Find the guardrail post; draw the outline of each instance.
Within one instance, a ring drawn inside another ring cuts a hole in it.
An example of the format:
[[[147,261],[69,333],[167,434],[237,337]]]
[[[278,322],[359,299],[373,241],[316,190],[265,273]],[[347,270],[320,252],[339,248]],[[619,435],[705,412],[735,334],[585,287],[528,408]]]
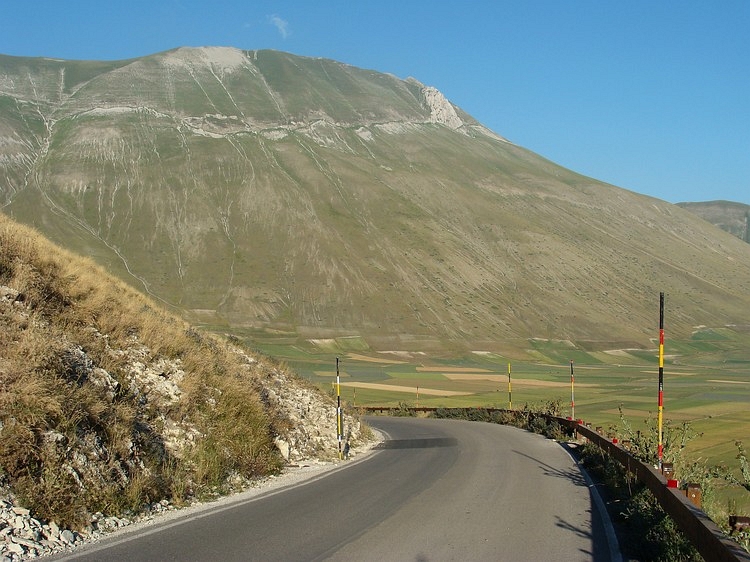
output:
[[[750,527],[750,517],[745,516],[729,515],[730,536],[736,532],[740,532],[745,531]]]
[[[693,483],[689,483],[687,486],[686,495],[697,508],[702,508],[702,490],[700,484]]]

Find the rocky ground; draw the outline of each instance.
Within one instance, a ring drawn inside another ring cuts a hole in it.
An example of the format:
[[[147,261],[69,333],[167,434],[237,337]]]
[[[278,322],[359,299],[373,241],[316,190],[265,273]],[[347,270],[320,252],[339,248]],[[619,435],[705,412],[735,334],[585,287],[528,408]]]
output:
[[[96,542],[107,536],[140,526],[150,525],[192,512],[212,508],[222,504],[245,500],[249,497],[278,488],[292,485],[343,466],[369,452],[378,440],[374,438],[368,441],[363,441],[351,448],[348,460],[335,461],[308,460],[288,465],[280,475],[267,477],[247,483],[243,491],[229,496],[218,497],[212,501],[194,502],[190,505],[178,508],[166,500],[148,506],[142,513],[129,517],[106,516],[101,513],[94,514],[90,525],[80,532],[67,529],[60,529],[54,521],[46,522],[34,518],[28,510],[16,504],[13,495],[7,490],[0,490],[0,558],[0,562],[16,562],[66,552],[71,552],[85,544]]]
[[[247,382],[256,388],[269,416],[273,418],[276,445],[287,466],[281,475],[248,481],[238,479],[229,483],[233,489],[256,493],[315,471],[328,470],[340,465],[336,418],[336,404],[329,396],[270,359],[253,355],[230,343],[228,352],[238,354],[247,373]],[[146,522],[168,513],[180,511],[166,498],[145,507],[140,513],[121,514],[89,513],[89,524],[80,530],[60,528],[56,522],[40,520],[14,496],[7,480],[0,479],[0,562],[15,562],[68,550],[138,522]],[[129,388],[142,403],[147,403],[161,416],[153,425],[166,449],[176,456],[190,443],[202,437],[191,424],[169,416],[172,406],[180,400],[185,373],[181,361],[155,357],[145,345],[134,338],[126,348],[109,350],[125,360],[124,372]],[[108,455],[98,439],[82,430],[77,438],[69,439],[51,430],[44,433],[45,443],[63,449],[57,458],[64,459],[64,469],[78,477],[77,481],[82,488],[89,482],[103,481],[113,472],[107,461]],[[101,388],[111,402],[120,383],[107,371],[98,367],[81,346],[71,344],[63,349],[64,359],[79,379]],[[31,317],[27,307],[15,289],[0,285],[0,316],[28,324],[40,321]],[[345,414],[343,424],[346,441],[354,454],[367,448],[373,437],[356,416]],[[117,471],[118,478],[128,478],[129,471]],[[199,508],[202,504],[196,500],[190,508]]]

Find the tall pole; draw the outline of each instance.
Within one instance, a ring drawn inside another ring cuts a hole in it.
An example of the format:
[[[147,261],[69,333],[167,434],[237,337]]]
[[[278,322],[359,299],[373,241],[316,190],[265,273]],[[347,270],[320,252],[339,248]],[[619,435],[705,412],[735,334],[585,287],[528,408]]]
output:
[[[508,409],[512,411],[512,397],[511,376],[511,364],[509,361],[508,366]]]
[[[575,420],[575,409],[574,386],[574,362],[571,358],[570,363],[570,369],[571,391],[571,420]]]
[[[659,357],[658,380],[658,448],[657,452],[659,469],[661,470],[663,465],[663,386],[664,346],[664,292],[660,292],[659,334]]]
[[[337,405],[336,418],[337,416],[337,429],[338,451],[340,461],[343,457],[343,419],[341,407],[340,392],[339,358],[336,356],[336,383]]]

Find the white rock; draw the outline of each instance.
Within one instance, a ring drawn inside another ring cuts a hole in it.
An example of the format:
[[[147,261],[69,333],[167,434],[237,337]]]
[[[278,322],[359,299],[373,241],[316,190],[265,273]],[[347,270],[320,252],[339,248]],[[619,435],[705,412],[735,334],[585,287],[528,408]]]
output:
[[[464,124],[456,112],[453,106],[440,91],[433,87],[425,87],[422,92],[425,102],[431,113],[430,121],[436,123],[445,125],[452,129],[458,129]]]
[[[66,544],[73,544],[75,541],[75,537],[71,531],[66,529],[60,534],[61,541]]]
[[[12,542],[8,543],[6,543],[5,547],[6,551],[10,552],[14,554],[18,554],[20,555],[24,554],[24,550],[22,546],[16,543]]]
[[[22,546],[28,549],[39,549],[39,545],[37,541],[21,538],[14,537],[12,540],[13,542]]]
[[[49,540],[55,541],[59,540],[59,530],[55,531],[54,531],[48,527],[45,526],[42,531],[44,537]]]

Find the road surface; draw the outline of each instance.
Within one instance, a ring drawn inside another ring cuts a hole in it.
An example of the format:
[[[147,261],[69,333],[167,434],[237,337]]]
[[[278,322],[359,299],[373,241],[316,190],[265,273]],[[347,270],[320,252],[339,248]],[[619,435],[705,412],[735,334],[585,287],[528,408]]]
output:
[[[262,495],[229,507],[201,512],[94,544],[61,559],[82,561],[235,560],[436,561],[440,560],[555,561],[610,560],[610,553],[600,517],[582,474],[567,452],[558,443],[518,429],[494,424],[449,420],[373,417],[367,421],[389,438],[364,460],[304,484]]]

